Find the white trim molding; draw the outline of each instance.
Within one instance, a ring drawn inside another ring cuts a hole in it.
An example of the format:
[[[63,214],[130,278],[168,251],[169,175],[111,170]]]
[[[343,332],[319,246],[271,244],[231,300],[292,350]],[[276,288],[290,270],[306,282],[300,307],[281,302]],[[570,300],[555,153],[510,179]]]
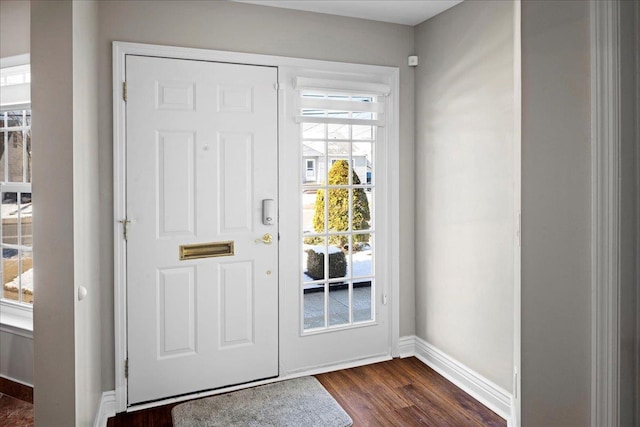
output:
[[[508,425],[513,427],[511,418],[513,399],[512,394],[473,370],[417,336],[406,336],[400,338],[400,347],[401,357],[407,357],[414,356],[430,367],[462,390],[506,420]]]
[[[115,391],[106,391],[102,394],[99,406],[94,419],[94,427],[106,427],[109,418],[113,417],[116,413],[115,409],[116,405],[116,400]]]
[[[33,308],[30,306],[5,300],[1,300],[0,303],[0,331],[9,333],[31,339],[33,339]]]
[[[400,338],[398,344],[399,357],[404,358],[409,357],[416,356],[416,336],[404,336]]]
[[[591,239],[592,263],[592,319],[591,426],[619,426],[619,312],[619,259],[620,173],[620,113],[619,0],[604,1],[591,0],[591,107],[592,227]]]

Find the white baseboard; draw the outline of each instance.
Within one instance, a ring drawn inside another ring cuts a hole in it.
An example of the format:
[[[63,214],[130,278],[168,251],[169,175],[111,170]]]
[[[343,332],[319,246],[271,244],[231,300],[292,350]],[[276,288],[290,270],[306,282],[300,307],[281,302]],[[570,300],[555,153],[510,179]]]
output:
[[[115,406],[115,391],[105,391],[102,395],[98,409],[94,421],[94,427],[106,427],[108,419],[116,415]]]
[[[404,336],[399,339],[398,343],[399,349],[399,353],[401,358],[416,356],[416,336]]]
[[[407,357],[414,356],[484,405],[506,420],[509,426],[513,427],[511,422],[512,412],[512,395],[507,391],[420,338],[415,336],[400,337],[399,344],[401,357]]]

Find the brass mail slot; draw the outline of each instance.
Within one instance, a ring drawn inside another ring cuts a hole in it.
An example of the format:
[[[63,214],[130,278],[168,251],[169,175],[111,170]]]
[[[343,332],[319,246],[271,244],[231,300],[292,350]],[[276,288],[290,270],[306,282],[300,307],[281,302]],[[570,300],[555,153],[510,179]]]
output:
[[[203,243],[187,245],[180,245],[179,252],[180,260],[186,260],[204,258],[226,256],[234,256],[234,241],[224,241],[220,242]]]

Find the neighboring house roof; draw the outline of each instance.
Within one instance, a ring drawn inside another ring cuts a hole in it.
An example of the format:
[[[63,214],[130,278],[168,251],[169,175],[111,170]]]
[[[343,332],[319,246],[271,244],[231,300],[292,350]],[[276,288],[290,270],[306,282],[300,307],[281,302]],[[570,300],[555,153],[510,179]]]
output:
[[[303,144],[303,157],[320,157],[324,156],[324,154],[312,148],[306,144]]]
[[[336,145],[329,142],[328,147],[328,154],[333,157],[341,157],[339,156],[347,157],[348,155],[344,153],[344,146],[340,145]],[[303,157],[323,157],[324,153],[317,150],[313,148],[306,144],[303,144]],[[355,144],[353,147],[353,157],[368,157],[368,152],[363,149],[359,149]]]

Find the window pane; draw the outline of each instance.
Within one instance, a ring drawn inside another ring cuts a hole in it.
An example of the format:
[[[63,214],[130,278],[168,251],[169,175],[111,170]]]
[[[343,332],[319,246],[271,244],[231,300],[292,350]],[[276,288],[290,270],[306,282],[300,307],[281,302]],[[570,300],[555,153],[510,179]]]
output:
[[[6,168],[5,168],[7,148],[6,150],[7,143],[6,145],[5,141],[5,132],[0,132],[0,181],[7,181],[9,176],[5,176]]]
[[[326,193],[326,189],[320,189],[316,190],[303,190],[302,199],[303,232],[306,234],[313,233],[321,233],[325,232],[325,211],[324,202]]]
[[[350,306],[349,299],[349,284],[330,284],[329,301],[329,326],[336,326],[345,324],[349,324],[350,320],[349,319]]]
[[[372,151],[373,147],[372,143],[366,142],[353,142],[352,149],[353,169],[357,176],[360,184],[365,185],[372,185],[372,180],[373,162]]]
[[[352,125],[352,140],[373,140],[373,134],[374,128],[373,126],[357,125]]]
[[[317,236],[310,236],[303,239],[302,262],[303,281],[305,284],[312,281],[324,279],[325,273],[324,255],[326,252],[325,238]]]
[[[24,123],[23,118],[23,112],[24,111],[21,110],[17,111],[10,111],[6,113],[7,119],[7,123],[4,125],[7,127],[18,127],[23,126]]]
[[[302,128],[302,135],[303,139],[326,139],[326,124],[314,123],[303,123]]]
[[[363,322],[373,320],[372,313],[372,281],[364,281],[362,282],[354,282],[353,287],[353,322]]]
[[[351,259],[349,262],[349,273],[354,277],[372,276],[373,272],[373,259],[372,246],[370,242],[370,234],[354,234],[353,237],[354,242],[351,254]]]
[[[347,270],[347,260],[345,255],[341,248],[331,243],[327,246],[322,243],[317,245],[305,245],[304,249],[306,256],[306,267],[305,274],[314,280],[322,280],[326,278],[326,272],[328,268],[329,279],[342,278],[346,276]],[[328,252],[328,265],[325,259]],[[334,237],[339,236],[331,236],[330,240]]]
[[[349,196],[350,190],[346,188],[342,188],[338,189],[328,189],[328,230],[331,232],[340,232],[349,230]]]
[[[316,289],[305,290],[303,295],[304,301],[304,322],[303,329],[323,328],[325,325],[325,298],[324,285]]]
[[[10,249],[2,248],[2,280],[3,288],[2,297],[16,301],[19,301],[19,290],[14,282],[19,273],[19,267],[18,250],[14,249]]]
[[[10,182],[23,182],[23,131],[10,131],[8,134],[8,152],[9,174],[8,178]]]
[[[2,203],[2,244],[17,245],[19,244],[18,239],[18,218],[19,208],[17,200],[18,194],[19,193],[13,192],[2,193],[3,198]]]
[[[302,155],[303,159],[302,168],[302,183],[312,185],[326,182],[326,168],[324,167],[325,159],[326,144],[325,141],[304,141],[302,149]],[[313,171],[308,170],[313,166]]]
[[[355,188],[351,190],[352,194],[352,204],[353,208],[351,229],[355,231],[366,230],[370,229],[371,219],[371,209],[369,199],[371,193],[362,188]],[[362,235],[361,235],[357,237],[360,239],[367,237]]]
[[[31,199],[32,193],[18,193],[19,200],[18,207],[20,211],[19,221],[20,223],[20,239],[19,244],[23,246],[31,246],[33,241],[32,214],[32,206]]]
[[[19,254],[21,255],[20,260],[21,266],[20,285],[22,292],[22,302],[29,303],[33,303],[33,256],[31,251],[24,250]]]
[[[333,124],[329,123],[328,126],[328,140],[336,139],[341,140],[346,140],[350,139],[350,126],[345,124]]]
[[[343,160],[348,163],[348,160],[352,150],[351,143],[345,142],[329,141],[327,149],[330,159],[330,163],[331,167],[337,160]]]
[[[25,132],[24,137],[25,142],[26,146],[24,148],[23,154],[24,162],[24,166],[26,169],[24,176],[25,176],[24,182],[32,182],[32,173],[31,150],[31,135],[30,130],[29,132]]]

